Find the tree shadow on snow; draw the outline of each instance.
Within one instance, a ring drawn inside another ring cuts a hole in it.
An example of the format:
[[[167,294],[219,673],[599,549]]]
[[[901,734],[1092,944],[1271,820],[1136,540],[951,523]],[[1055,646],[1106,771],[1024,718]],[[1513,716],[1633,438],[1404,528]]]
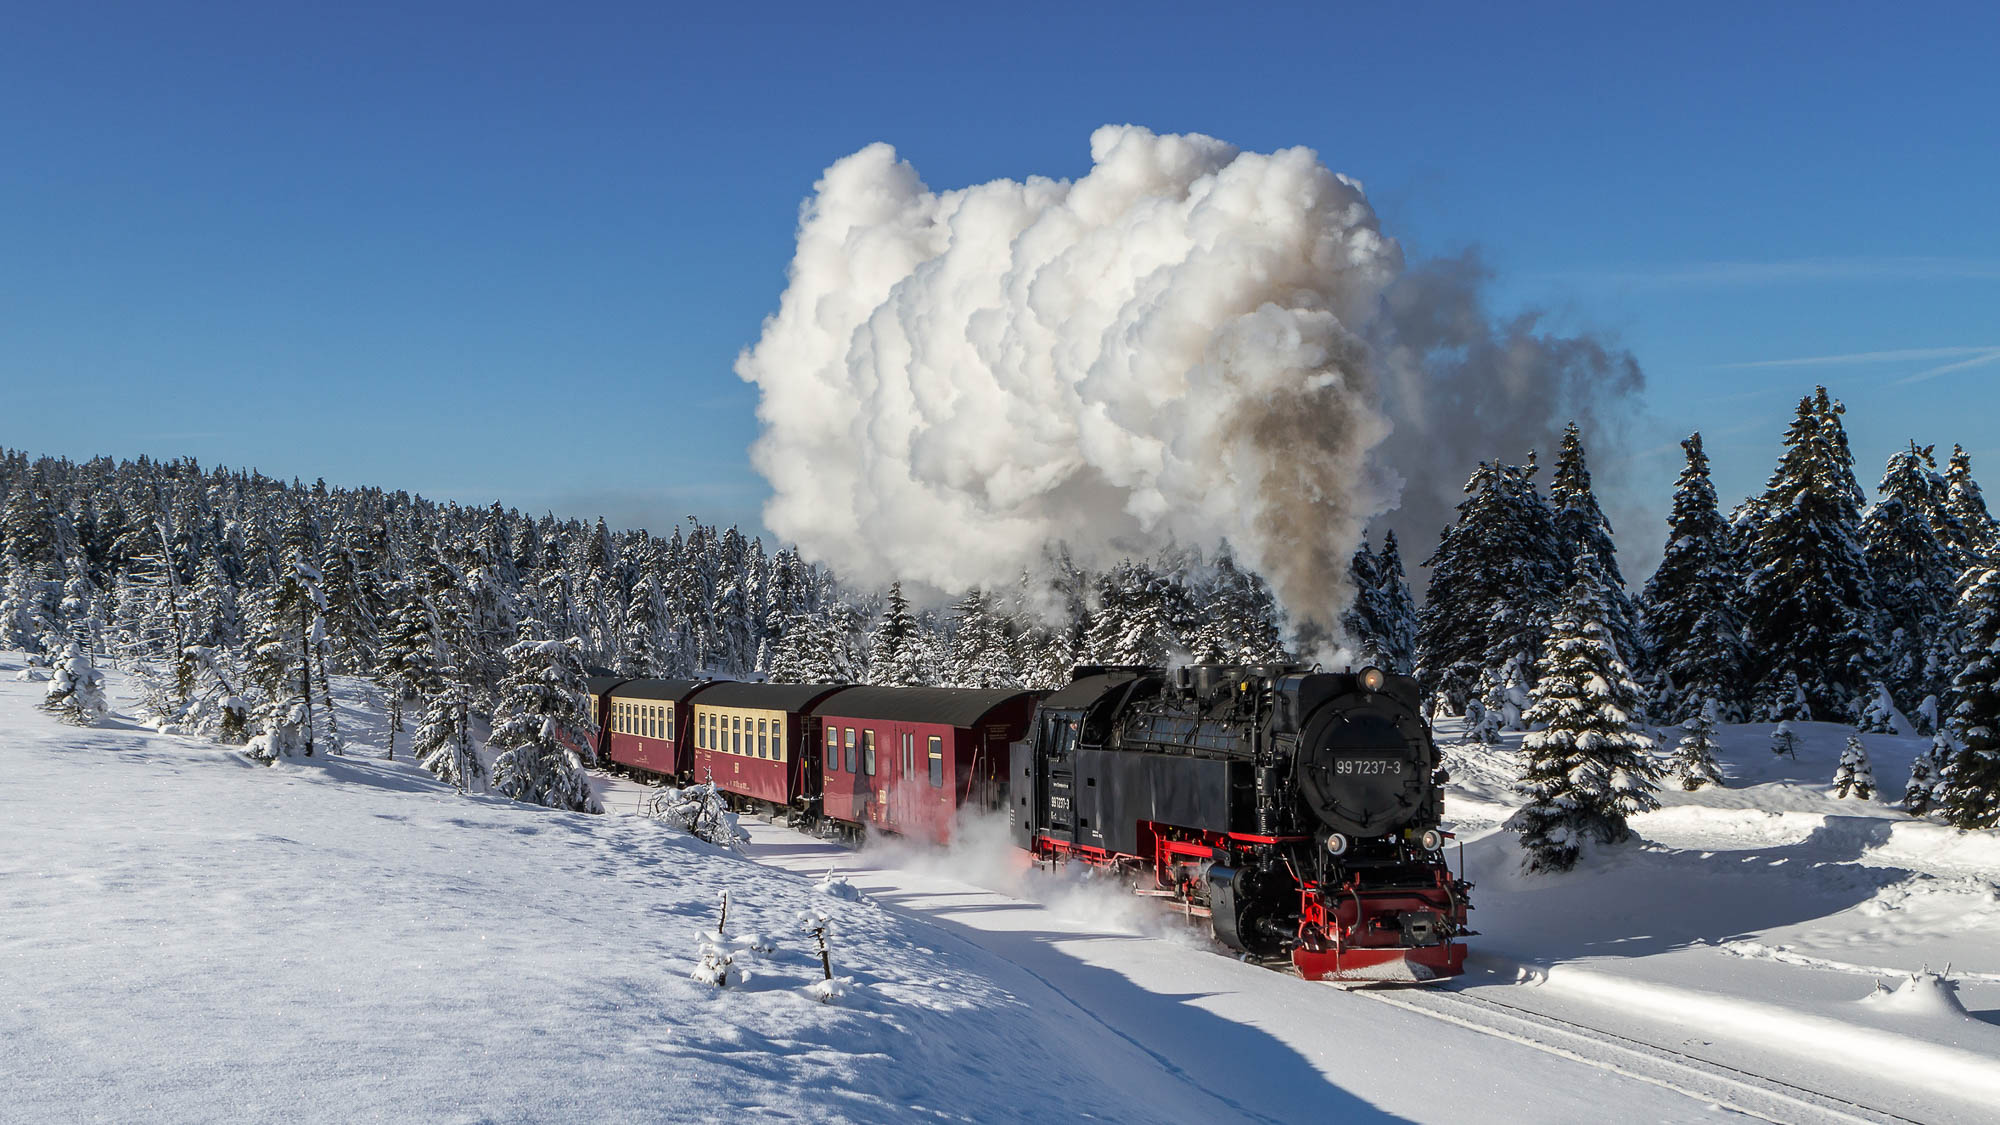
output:
[[[1796,843],[1731,850],[1692,851],[1639,842],[1589,852],[1577,870],[1561,874],[1520,874],[1520,853],[1512,833],[1496,833],[1467,848],[1468,877],[1475,881],[1473,923],[1492,949],[1538,961],[1583,957],[1639,957],[1675,949],[1749,937],[1768,930],[1830,916],[1868,901],[1883,889],[1911,877],[1907,869],[1865,866],[1854,861],[1888,842],[1897,821],[1872,817],[1829,816],[1824,824]]]

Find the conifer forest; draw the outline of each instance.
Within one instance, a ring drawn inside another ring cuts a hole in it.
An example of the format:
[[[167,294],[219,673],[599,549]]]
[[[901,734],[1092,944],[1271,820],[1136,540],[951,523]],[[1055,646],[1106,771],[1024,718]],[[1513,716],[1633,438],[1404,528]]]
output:
[[[790,549],[690,518],[665,536],[502,507],[466,507],[384,489],[311,485],[182,460],[66,460],[0,452],[0,644],[58,666],[78,653],[144,674],[152,721],[246,745],[254,756],[340,751],[329,677],[372,681],[406,752],[455,785],[479,780],[472,742],[533,746],[549,682],[569,682],[593,666],[621,675],[917,685],[1059,687],[1075,665],[1286,660],[1287,624],[1265,583],[1222,552],[1187,550],[1088,570],[1051,543],[1040,568],[1007,588],[975,589],[938,608],[917,607],[901,588],[859,590]],[[1580,837],[1620,839],[1624,812],[1651,807],[1642,725],[1694,724],[1676,769],[1688,789],[1708,780],[1701,733],[1718,722],[1831,721],[1935,737],[1921,809],[1965,828],[2000,824],[2000,538],[1965,453],[1911,444],[1890,452],[1870,500],[1861,487],[1837,402],[1823,387],[1801,400],[1763,492],[1722,509],[1699,434],[1690,435],[1666,527],[1622,531],[1665,539],[1660,566],[1636,591],[1626,580],[1588,472],[1584,434],[1570,427],[1545,478],[1535,453],[1478,464],[1433,554],[1413,569],[1393,533],[1362,546],[1349,564],[1356,598],[1342,619],[1358,659],[1417,674],[1442,712],[1464,717],[1471,738],[1531,729],[1520,829],[1558,867]],[[586,807],[574,780],[510,751],[499,790],[541,803]],[[1591,818],[1549,827],[1570,806],[1580,746],[1590,748],[1603,776]],[[1843,767],[1862,785],[1866,760]]]

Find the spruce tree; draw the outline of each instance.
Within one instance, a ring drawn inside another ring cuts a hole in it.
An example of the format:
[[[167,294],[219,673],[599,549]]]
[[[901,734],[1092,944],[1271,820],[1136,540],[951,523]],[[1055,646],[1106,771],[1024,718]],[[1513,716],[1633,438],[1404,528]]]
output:
[[[1676,747],[1670,768],[1672,775],[1684,791],[1693,792],[1707,785],[1723,786],[1723,781],[1715,754],[1714,732],[1718,722],[1718,707],[1711,701],[1700,701],[1693,715],[1681,725],[1686,732]]]
[[[419,763],[442,781],[463,792],[477,791],[484,780],[484,769],[472,744],[470,729],[470,696],[464,686],[454,682],[443,685],[428,698],[413,739],[412,753]]]
[[[913,645],[914,620],[899,581],[891,584],[881,621],[874,633],[868,668],[868,683],[891,686],[905,684]]]
[[[1935,792],[1950,757],[1949,737],[1941,732],[1934,736],[1930,747],[1913,760],[1908,784],[1900,805],[1911,816],[1923,817],[1935,807]]]
[[[1971,582],[1958,604],[1958,614],[1965,641],[1952,687],[1954,702],[1948,731],[1955,751],[1937,791],[1937,805],[1948,823],[1964,829],[2000,827],[2000,569],[1985,569]]]
[[[1672,718],[1697,713],[1700,707],[1713,702],[1720,716],[1741,716],[1747,660],[1736,602],[1740,585],[1732,534],[1720,513],[1700,433],[1681,441],[1687,461],[1677,482],[1663,559],[1644,590],[1645,624],[1650,635],[1665,715]]]
[[[501,701],[488,744],[500,751],[493,763],[493,790],[516,800],[569,811],[602,812],[602,808],[592,792],[577,748],[587,745],[584,669],[579,655],[580,639],[564,641],[524,639],[505,650],[508,673],[501,686]]]
[[[1924,696],[1944,690],[1947,672],[1932,654],[1953,649],[1950,617],[1960,566],[1949,543],[1939,539],[1931,510],[1938,485],[1929,449],[1912,442],[1889,459],[1873,505],[1860,527],[1864,552],[1874,584],[1874,596],[1884,615],[1886,679],[1895,703],[1912,710]]]
[[[1469,498],[1458,506],[1458,518],[1442,535],[1438,549],[1426,564],[1432,571],[1428,599],[1419,621],[1417,675],[1460,711],[1478,688],[1487,669],[1503,669],[1516,657],[1531,666],[1541,648],[1553,607],[1560,600],[1567,563],[1557,553],[1553,514],[1533,485],[1534,457],[1525,467],[1482,463],[1464,486]]]
[[[1785,439],[1786,450],[1758,506],[1764,516],[1751,530],[1748,545],[1752,568],[1744,585],[1746,636],[1756,678],[1760,713],[1772,719],[1793,704],[1793,677],[1813,718],[1853,720],[1880,661],[1872,641],[1878,620],[1867,565],[1858,541],[1860,494],[1840,417],[1845,408],[1821,389],[1803,400]]]
[[[1630,838],[1629,816],[1658,807],[1650,753],[1654,741],[1635,727],[1642,695],[1619,654],[1608,625],[1608,580],[1592,557],[1584,553],[1575,560],[1575,578],[1561,600],[1544,645],[1530,720],[1542,726],[1524,739],[1525,770],[1516,790],[1527,800],[1507,824],[1521,835],[1526,870],[1564,871],[1573,867],[1586,843],[1615,844]]]
[[[1978,484],[1971,476],[1970,457],[1961,446],[1955,445],[1945,476],[1947,487],[1947,508],[1965,530],[1969,552],[1975,560],[1987,560],[1989,564],[2000,554],[2000,525],[1989,512]]]
[[[1638,616],[1617,563],[1611,527],[1595,497],[1578,426],[1573,422],[1568,425],[1562,439],[1549,492],[1549,504],[1553,510],[1557,556],[1568,561],[1585,554],[1594,559],[1604,579],[1606,623],[1626,665],[1637,677],[1644,675],[1649,656],[1638,625]],[[1564,582],[1573,576],[1565,569]]]
[[[1875,791],[1875,782],[1863,743],[1858,735],[1850,735],[1839,761],[1834,779],[1835,797],[1844,799],[1851,796],[1857,799],[1868,800],[1873,798]]]

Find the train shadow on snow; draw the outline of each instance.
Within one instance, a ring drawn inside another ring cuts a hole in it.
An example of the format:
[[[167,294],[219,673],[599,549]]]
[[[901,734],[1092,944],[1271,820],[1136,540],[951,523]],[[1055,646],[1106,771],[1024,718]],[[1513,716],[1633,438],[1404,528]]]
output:
[[[1152,942],[1144,935],[1105,930],[1052,931],[1043,929],[989,930],[954,921],[950,915],[995,914],[1044,908],[1031,900],[956,905],[936,900],[983,896],[991,892],[869,891],[865,900],[937,928],[949,937],[1005,961],[1009,967],[995,978],[1025,1003],[1068,1006],[1082,1020],[1101,1027],[1105,1035],[1151,1058],[1162,1070],[1244,1120],[1278,1122],[1317,1120],[1390,1123],[1407,1121],[1338,1086],[1289,1044],[1259,1029],[1206,1011],[1196,1004],[1211,993],[1164,993],[1145,990],[1118,971],[1090,964],[1059,948],[1067,942]],[[755,856],[808,852],[804,849],[753,848]],[[848,868],[846,874],[865,877],[866,869]]]

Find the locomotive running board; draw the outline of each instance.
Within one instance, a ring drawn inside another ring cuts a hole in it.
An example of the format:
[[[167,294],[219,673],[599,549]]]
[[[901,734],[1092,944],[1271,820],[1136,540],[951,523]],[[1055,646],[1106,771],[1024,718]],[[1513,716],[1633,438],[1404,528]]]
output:
[[[1460,942],[1442,945],[1412,948],[1353,948],[1315,952],[1300,945],[1292,951],[1292,964],[1306,980],[1397,983],[1419,983],[1462,974],[1467,947]]]

